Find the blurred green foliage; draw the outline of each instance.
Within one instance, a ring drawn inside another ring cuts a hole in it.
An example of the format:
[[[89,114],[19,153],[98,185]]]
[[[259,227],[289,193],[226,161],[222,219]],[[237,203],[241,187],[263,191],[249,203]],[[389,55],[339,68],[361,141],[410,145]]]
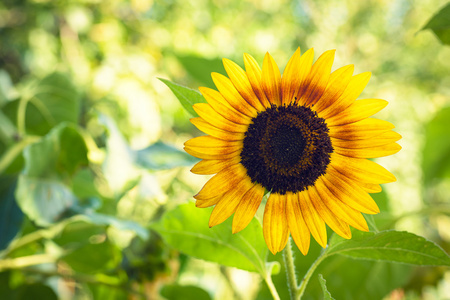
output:
[[[379,116],[396,124],[404,149],[394,157],[379,160],[397,175],[398,182],[387,186],[382,194],[374,196],[383,212],[372,219],[379,230],[395,228],[424,236],[450,252],[449,149],[450,48],[439,42],[448,43],[447,3],[439,0],[351,1],[200,0],[196,1],[129,0],[97,1],[4,0],[0,4],[0,293],[4,299],[175,299],[181,294],[187,299],[272,299],[267,286],[256,274],[230,268],[223,273],[218,265],[199,260],[195,257],[217,262],[218,257],[227,258],[226,265],[253,271],[254,261],[263,278],[273,271],[272,279],[282,300],[288,297],[285,272],[280,254],[274,257],[263,247],[260,226],[257,220],[240,234],[232,235],[229,223],[210,231],[207,227],[208,210],[196,209],[188,203],[206,180],[189,174],[189,168],[196,160],[180,150],[184,141],[200,133],[187,121],[191,117],[175,98],[187,94],[183,85],[213,87],[210,72],[225,73],[220,58],[227,57],[242,65],[242,53],[251,53],[260,63],[267,50],[275,57],[281,68],[299,45],[303,50],[314,46],[317,54],[331,48],[337,48],[336,67],[354,62],[357,72],[372,71],[374,76],[362,96],[387,99],[391,104]],[[329,293],[336,299],[382,299],[391,293],[409,299],[448,298],[449,270],[442,267],[419,268],[382,261],[355,260],[347,256],[333,255],[318,267],[306,291],[305,299],[324,298],[324,283],[317,275],[322,273]],[[301,278],[322,251],[314,242],[306,258],[295,248],[297,270]],[[211,237],[243,254],[238,260],[218,246],[204,245],[201,241]],[[203,239],[193,240],[169,233],[174,228],[204,233]],[[190,91],[194,102],[203,101],[197,91]],[[281,270],[276,272],[267,262],[280,262]],[[432,30],[438,38],[421,28]]]

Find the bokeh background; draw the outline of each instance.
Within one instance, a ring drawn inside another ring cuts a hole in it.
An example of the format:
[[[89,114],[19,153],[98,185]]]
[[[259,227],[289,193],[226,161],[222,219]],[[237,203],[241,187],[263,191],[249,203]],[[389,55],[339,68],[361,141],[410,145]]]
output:
[[[355,64],[355,74],[371,70],[372,78],[360,98],[381,98],[389,101],[389,106],[376,116],[391,121],[403,138],[400,142],[403,148],[397,155],[377,160],[397,176],[398,182],[384,185],[384,193],[374,195],[383,211],[376,219],[378,227],[409,231],[426,237],[450,251],[450,47],[442,44],[430,30],[420,30],[447,1],[438,0],[348,1],[226,0],[114,0],[110,1],[90,0],[56,1],[42,0],[2,0],[0,6],[0,250],[0,294],[27,300],[30,295],[40,295],[40,299],[165,299],[176,299],[182,290],[185,298],[190,292],[198,299],[270,299],[270,294],[258,275],[188,257],[167,245],[148,225],[178,205],[189,202],[207,178],[188,173],[195,160],[182,152],[183,142],[200,134],[189,122],[190,116],[159,77],[196,89],[200,86],[213,87],[210,72],[225,73],[220,60],[225,56],[243,66],[243,53],[250,53],[261,63],[266,52],[270,52],[282,69],[298,46],[304,51],[314,46],[316,57],[328,49],[337,49],[334,69],[349,64]],[[384,263],[360,262],[339,258],[326,263],[322,270],[332,295],[340,299],[450,299],[450,270],[443,268],[415,268]],[[306,259],[298,252],[296,257],[300,275],[314,259],[320,248],[315,243]],[[282,299],[288,296],[282,269],[274,279]],[[318,282],[312,281],[306,297],[320,298]],[[268,259],[281,261],[279,255]]]

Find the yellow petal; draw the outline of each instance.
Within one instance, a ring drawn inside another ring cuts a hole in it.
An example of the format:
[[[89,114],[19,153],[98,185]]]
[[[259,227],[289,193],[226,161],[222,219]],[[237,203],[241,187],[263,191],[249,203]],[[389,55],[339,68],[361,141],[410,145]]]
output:
[[[327,243],[327,235],[325,223],[321,217],[318,213],[311,201],[308,191],[304,191],[297,193],[299,200],[300,206],[304,220],[308,227],[312,235],[319,244],[324,248],[326,247]]]
[[[338,193],[334,194],[324,183],[322,178],[319,178],[316,182],[314,187],[320,197],[322,204],[326,206],[331,213],[344,222],[350,225],[359,230],[365,231],[369,231],[367,224],[364,218],[360,212],[352,208],[341,200],[341,198],[345,198],[342,193]],[[328,225],[330,225],[325,218],[324,219]],[[316,206],[316,208],[320,213],[320,211]]]
[[[196,200],[195,205],[199,208],[204,208],[209,207],[215,205],[221,200],[223,195],[219,195],[219,196],[214,197],[210,199],[202,200]]]
[[[217,88],[228,103],[234,108],[238,111],[250,117],[256,116],[257,112],[252,106],[245,101],[237,91],[232,83],[229,78],[221,74],[217,73],[212,73],[211,75],[214,82]]]
[[[217,196],[224,194],[235,187],[238,182],[246,180],[250,181],[246,173],[245,167],[240,164],[235,164],[221,171],[211,178],[203,187],[198,194],[193,197],[198,200],[203,200],[210,199]]]
[[[261,80],[263,90],[268,100],[272,103],[277,105],[281,105],[281,74],[276,63],[270,54],[266,53],[263,63],[262,75]]]
[[[403,148],[399,144],[395,143],[391,143],[385,145],[373,147],[363,148],[352,149],[348,148],[344,148],[338,147],[333,145],[334,151],[335,153],[346,156],[357,158],[374,158],[386,156],[394,154],[401,150]]]
[[[209,227],[212,227],[221,223],[230,217],[236,210],[242,198],[254,185],[250,180],[244,180],[237,183],[234,188],[228,191],[217,204],[214,208],[211,214],[209,222]]]
[[[365,183],[359,182],[358,185],[360,185],[363,190],[368,193],[380,193],[382,190],[381,186],[379,184]],[[362,212],[364,213],[363,210]]]
[[[244,196],[238,206],[233,218],[232,229],[233,234],[238,232],[245,228],[251,221],[260,205],[263,196],[265,191],[265,188],[258,184],[255,184]]]
[[[373,115],[387,106],[388,102],[386,100],[378,99],[363,99],[356,101],[346,109],[340,113],[335,115],[332,117],[327,119],[327,125],[334,126],[347,124],[356,122],[364,119],[369,117]]]
[[[209,148],[211,147],[205,148],[196,148],[184,147],[184,150],[191,155],[198,158],[203,159],[208,159],[212,160],[221,159],[229,159],[235,157],[239,157],[241,152],[242,147],[241,146],[238,146],[234,147],[225,147]]]
[[[352,77],[348,85],[345,90],[339,98],[319,113],[319,116],[326,119],[335,115],[341,112],[349,107],[357,99],[364,89],[368,82],[371,76],[371,72],[365,72]]]
[[[321,217],[330,228],[335,232],[341,236],[348,239],[351,238],[351,232],[349,227],[347,223],[336,217],[336,215],[325,205],[324,200],[321,196],[317,191],[317,190],[314,186],[308,187],[308,193],[312,203],[317,211]]]
[[[217,138],[230,141],[236,141],[243,140],[244,138],[244,133],[240,132],[236,133],[237,132],[231,132],[225,131],[214,126],[210,124],[201,118],[199,116],[198,118],[194,118],[190,119],[190,122],[203,132]]]
[[[244,125],[235,123],[227,119],[216,112],[209,104],[203,103],[197,103],[193,105],[193,109],[196,111],[199,116],[209,123],[220,129],[227,131],[234,132],[246,132],[248,128],[248,125]]]
[[[353,73],[354,69],[354,65],[347,65],[336,70],[331,74],[325,91],[322,96],[317,102],[314,106],[313,109],[320,112],[331,105],[333,103],[343,94],[349,83]]]
[[[288,223],[289,230],[292,236],[294,241],[299,249],[303,255],[307,255],[310,245],[310,232],[306,224],[301,211],[298,195],[289,192],[286,194],[287,200],[286,211]]]
[[[376,184],[393,182],[397,180],[394,175],[393,175],[383,167],[376,163],[367,159],[354,158],[340,155],[332,152],[331,157],[331,165],[340,173],[344,175],[348,178],[356,181]]]
[[[329,190],[335,195],[339,195],[339,199],[348,205],[357,210],[364,213],[371,214],[375,214],[380,212],[378,207],[374,200],[370,196],[362,187],[363,184],[359,182],[358,183],[349,179],[335,170],[332,166],[328,166],[327,172],[323,177],[323,181]]]
[[[215,111],[227,119],[235,123],[239,124],[243,124],[247,125],[251,123],[251,119],[248,115],[243,114],[231,106],[220,93],[212,89],[204,87],[199,87],[200,91],[208,103],[212,106]]]
[[[208,175],[215,174],[232,165],[240,162],[240,156],[236,156],[229,159],[207,160],[202,160],[196,164],[194,166],[191,170],[192,173],[197,174],[204,175]]]
[[[326,89],[335,55],[335,50],[330,50],[323,53],[317,60],[312,67],[307,79],[308,85],[302,94],[299,94],[299,103],[303,103],[307,106],[314,105],[321,97]]]
[[[266,243],[270,251],[274,254],[280,251],[285,246],[285,242],[287,242],[286,236],[289,234],[287,222],[286,217],[286,197],[275,193],[270,195],[265,207],[264,215],[263,220],[263,232]]]
[[[368,139],[381,134],[396,127],[389,122],[382,120],[372,118],[368,118],[354,123],[344,125],[336,126],[328,126],[330,131],[329,132],[330,137],[341,139],[349,140],[364,139]]]
[[[393,143],[401,139],[401,135],[392,131],[382,132],[381,134],[368,139],[349,140],[345,140],[341,139],[331,138],[332,145],[337,147],[344,148],[355,148],[353,149],[362,148],[367,148],[381,146]]]
[[[248,78],[246,73],[240,66],[228,59],[223,59],[223,63],[226,71],[231,81],[241,96],[252,106],[259,111],[265,110],[264,106],[263,106],[254,92]]]
[[[297,48],[296,52],[292,56],[288,62],[282,76],[281,86],[282,92],[282,104],[287,105],[294,101],[301,83],[301,76],[299,76],[300,71],[299,66],[300,68],[300,59],[301,57],[300,52],[300,48]]]
[[[301,97],[305,92],[310,82],[309,83],[310,78],[309,75],[311,70],[314,57],[314,49],[312,48],[308,50],[300,57],[299,66],[299,74],[297,75],[299,78],[299,85],[295,90],[295,100],[299,105],[303,105],[304,103],[299,102]]]
[[[257,62],[252,56],[248,54],[244,54],[244,62],[247,76],[254,92],[264,107],[267,108],[271,107],[271,103],[267,98],[262,87],[261,82],[261,76],[262,72]]]
[[[242,141],[229,141],[220,139],[210,136],[200,136],[191,139],[185,142],[184,146],[192,148],[197,148],[195,147],[204,148],[210,147],[208,148],[223,147],[229,147],[242,146]]]

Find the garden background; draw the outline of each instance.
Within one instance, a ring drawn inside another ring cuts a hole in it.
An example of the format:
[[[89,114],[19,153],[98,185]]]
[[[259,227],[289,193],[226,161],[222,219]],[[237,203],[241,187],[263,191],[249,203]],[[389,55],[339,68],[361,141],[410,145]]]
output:
[[[271,299],[266,283],[258,273],[270,272],[282,300],[289,297],[280,253],[275,256],[269,253],[263,239],[261,226],[256,219],[241,233],[232,236],[230,221],[209,230],[207,223],[211,210],[194,208],[192,197],[206,181],[205,177],[192,175],[188,170],[197,160],[182,151],[184,141],[201,134],[189,121],[190,115],[161,78],[196,89],[200,86],[213,87],[210,72],[225,73],[221,60],[224,56],[243,66],[243,53],[251,53],[261,64],[266,51],[270,52],[282,69],[299,45],[303,52],[314,46],[316,54],[337,48],[334,69],[349,64],[355,64],[355,74],[371,70],[372,78],[360,98],[379,98],[389,100],[389,106],[377,115],[395,124],[403,149],[394,156],[376,160],[397,176],[397,182],[383,185],[383,193],[373,195],[382,212],[373,218],[372,228],[404,230],[425,237],[450,252],[450,46],[450,33],[441,28],[435,30],[442,41],[430,29],[422,30],[428,22],[447,2],[436,0],[353,1],[221,0],[178,1],[174,0],[74,0],[70,1],[28,0],[3,0],[0,4],[0,293],[4,299],[162,299]],[[450,299],[450,270],[446,267],[418,267],[381,261],[358,260],[337,255],[327,259],[317,270],[306,291],[305,299],[321,299],[323,295],[317,274],[323,274],[330,294],[337,299]],[[297,270],[301,278],[320,251],[320,247],[314,241],[306,258],[295,248]],[[215,236],[216,242],[206,242],[199,237],[187,238],[183,231]],[[249,258],[241,249],[244,242],[249,242],[257,253]],[[181,233],[171,234],[168,229],[177,228]]]

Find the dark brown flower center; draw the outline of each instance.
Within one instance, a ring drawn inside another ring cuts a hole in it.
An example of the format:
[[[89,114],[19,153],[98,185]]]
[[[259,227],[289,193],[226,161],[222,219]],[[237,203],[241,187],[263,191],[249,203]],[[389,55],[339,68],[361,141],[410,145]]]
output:
[[[241,154],[241,161],[253,182],[260,184],[273,193],[285,194],[287,192],[299,192],[314,184],[317,179],[326,172],[326,168],[330,161],[330,155],[333,150],[325,121],[309,108],[295,105],[283,106],[273,106],[254,117],[246,133]]]

